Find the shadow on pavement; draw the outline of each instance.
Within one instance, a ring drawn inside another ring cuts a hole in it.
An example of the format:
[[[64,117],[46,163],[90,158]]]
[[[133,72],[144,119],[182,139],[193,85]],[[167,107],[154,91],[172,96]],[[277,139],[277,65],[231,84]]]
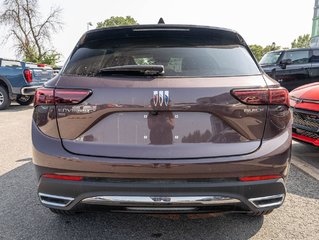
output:
[[[234,215],[222,216],[205,219],[188,219],[184,217],[177,220],[154,217],[147,215],[143,215],[112,213],[86,213],[68,217],[63,217],[53,214],[47,209],[41,206],[37,198],[36,191],[36,181],[33,167],[31,163],[27,163],[1,176],[0,177],[0,191],[1,195],[0,208],[0,231],[2,239],[115,239],[212,239],[248,239],[255,235],[263,225],[264,217],[251,217],[243,215]],[[19,161],[26,161],[30,159],[23,159]]]
[[[4,112],[18,112],[25,111],[31,109],[33,109],[33,105],[23,106],[19,105],[15,105],[11,104],[7,109],[3,110],[0,111],[0,113],[2,112],[6,113]]]
[[[306,162],[316,168],[319,169],[319,147],[313,146],[315,145],[300,142],[294,141],[293,142],[292,149],[292,153],[295,158],[298,158]]]
[[[292,165],[288,176],[287,185],[287,189],[288,193],[290,193],[304,197],[308,198],[319,199],[319,181],[307,175],[301,171],[297,171],[297,168]]]

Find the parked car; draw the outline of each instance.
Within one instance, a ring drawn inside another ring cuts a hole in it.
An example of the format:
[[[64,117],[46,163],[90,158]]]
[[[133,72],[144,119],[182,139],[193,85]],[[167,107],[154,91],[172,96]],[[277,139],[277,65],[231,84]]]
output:
[[[16,101],[21,105],[28,105],[32,103],[34,94],[36,89],[41,86],[45,82],[53,77],[53,72],[52,68],[46,67],[40,67],[36,64],[23,62],[14,60],[2,59],[0,57],[0,110],[6,109],[10,105],[12,100]]]
[[[292,109],[293,115],[293,139],[309,143],[319,147],[319,82],[302,86],[296,89],[290,93],[290,101]]]
[[[38,195],[41,203],[55,213],[66,214],[98,208],[113,211],[141,213],[236,212],[263,215],[282,205],[286,194],[286,179],[289,167],[291,148],[291,128],[292,120],[289,108],[288,90],[280,87],[278,83],[264,74],[243,39],[238,33],[226,29],[201,26],[160,24],[114,27],[88,31],[79,41],[61,73],[36,92],[32,128],[33,158],[38,180]]]
[[[63,67],[55,67],[53,68],[54,74],[54,76],[58,75],[62,68]]]
[[[259,63],[267,74],[271,77],[277,80],[282,86],[286,88],[290,91],[300,86],[311,83],[319,81],[319,49],[315,48],[314,49],[308,48],[300,48],[298,49],[294,49],[273,51],[266,54],[262,58]]]

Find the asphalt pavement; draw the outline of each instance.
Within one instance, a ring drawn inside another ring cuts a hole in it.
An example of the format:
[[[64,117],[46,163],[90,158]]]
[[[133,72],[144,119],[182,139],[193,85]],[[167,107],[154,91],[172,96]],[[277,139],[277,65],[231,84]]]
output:
[[[288,192],[284,205],[271,214],[264,217],[254,217],[243,215],[229,215],[198,219],[194,216],[168,216],[164,218],[156,216],[131,214],[107,213],[86,213],[68,217],[63,217],[53,214],[39,203],[36,193],[36,181],[33,167],[31,161],[31,125],[32,107],[11,106],[8,110],[0,111],[0,228],[0,239],[132,239],[136,240],[147,239],[239,239],[319,239],[319,181],[292,165],[290,171],[287,188]],[[294,142],[293,158],[301,158],[315,168],[319,157],[319,149],[307,145]]]

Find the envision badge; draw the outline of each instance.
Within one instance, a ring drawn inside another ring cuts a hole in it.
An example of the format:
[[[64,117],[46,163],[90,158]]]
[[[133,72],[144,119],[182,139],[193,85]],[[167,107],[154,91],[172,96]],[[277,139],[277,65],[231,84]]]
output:
[[[163,91],[162,90],[158,91],[153,91],[153,102],[154,106],[163,106],[163,104],[166,106],[170,105],[169,104],[169,91],[167,90]]]

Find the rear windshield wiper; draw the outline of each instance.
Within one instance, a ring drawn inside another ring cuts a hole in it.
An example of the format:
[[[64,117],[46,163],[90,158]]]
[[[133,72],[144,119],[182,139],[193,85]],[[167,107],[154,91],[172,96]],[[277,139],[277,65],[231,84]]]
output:
[[[115,66],[103,68],[99,70],[99,74],[120,74],[139,75],[163,75],[164,73],[164,66],[162,65],[122,65],[120,66]]]

